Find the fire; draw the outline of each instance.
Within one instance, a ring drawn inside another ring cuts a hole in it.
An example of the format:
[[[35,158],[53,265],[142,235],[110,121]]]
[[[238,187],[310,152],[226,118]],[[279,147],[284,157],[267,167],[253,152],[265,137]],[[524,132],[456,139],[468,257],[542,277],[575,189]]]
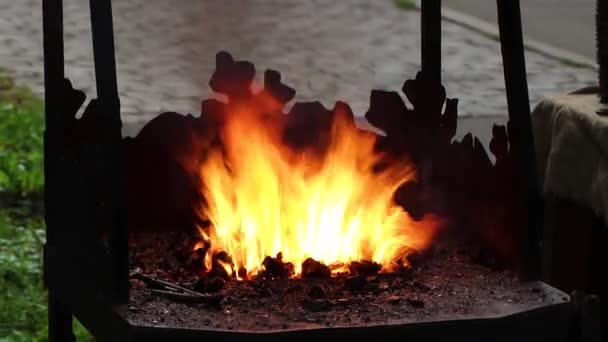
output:
[[[387,269],[409,249],[422,250],[428,245],[436,229],[437,221],[429,217],[416,222],[400,207],[393,202],[394,191],[403,183],[416,177],[415,170],[407,161],[395,162],[380,171],[374,169],[383,159],[383,155],[374,151],[377,136],[357,129],[342,112],[336,114],[329,136],[329,144],[322,154],[315,150],[296,151],[284,144],[280,129],[266,123],[259,114],[249,108],[234,109],[222,126],[220,134],[223,148],[210,151],[200,170],[202,189],[206,202],[200,214],[211,223],[210,229],[200,229],[203,240],[210,242],[211,253],[223,251],[231,257],[234,269],[223,261],[224,268],[231,273],[245,268],[248,276],[261,272],[264,258],[282,253],[283,260],[294,265],[296,274],[300,274],[302,262],[310,257],[327,265],[365,260],[377,262]],[[209,267],[211,262],[209,256],[206,262]]]

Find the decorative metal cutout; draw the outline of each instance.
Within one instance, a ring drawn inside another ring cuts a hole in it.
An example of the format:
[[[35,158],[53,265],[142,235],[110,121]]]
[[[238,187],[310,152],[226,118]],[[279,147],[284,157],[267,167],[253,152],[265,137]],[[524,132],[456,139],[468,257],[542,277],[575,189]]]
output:
[[[521,215],[512,203],[514,197],[512,159],[510,155],[507,129],[503,126],[494,126],[490,149],[497,162],[492,163],[486,151],[478,139],[468,134],[460,141],[453,141],[457,128],[457,99],[447,99],[445,89],[439,82],[425,79],[421,72],[415,79],[404,82],[403,91],[413,107],[409,108],[398,93],[375,90],[371,92],[370,105],[366,117],[371,124],[387,135],[378,135],[377,149],[397,158],[408,157],[415,163],[420,176],[418,181],[403,184],[395,195],[395,201],[415,218],[420,218],[427,213],[440,213],[476,234],[490,250],[498,252],[495,267],[510,263],[520,248],[521,237],[513,232],[513,225]],[[212,98],[202,102],[202,111],[199,117],[174,113],[163,113],[148,123],[136,137],[126,141],[129,169],[129,201],[130,227],[134,230],[189,230],[199,223],[193,212],[194,206],[204,200],[197,192],[199,164],[209,148],[219,141],[218,133],[224,117],[232,114],[240,106],[263,108],[270,125],[277,125],[283,129],[285,143],[294,148],[323,148],[335,115],[346,115],[350,123],[355,126],[354,116],[346,103],[338,102],[333,109],[327,109],[319,102],[295,103],[287,114],[282,110],[295,95],[295,90],[282,83],[280,72],[271,70],[265,71],[263,89],[257,93],[252,92],[251,85],[255,76],[255,65],[245,61],[236,61],[226,51],[217,54],[216,69],[209,84],[213,90],[227,97],[227,103]],[[243,139],[247,139],[247,132],[243,132]]]

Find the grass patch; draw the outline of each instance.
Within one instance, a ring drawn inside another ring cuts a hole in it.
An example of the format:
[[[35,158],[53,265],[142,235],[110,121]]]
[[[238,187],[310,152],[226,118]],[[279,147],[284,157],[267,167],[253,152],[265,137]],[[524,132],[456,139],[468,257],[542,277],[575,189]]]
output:
[[[42,217],[35,216],[25,219],[17,217],[22,216],[24,208],[0,210],[0,289],[0,309],[0,342],[42,342],[47,341],[47,293],[42,280],[42,248],[45,241],[45,231]],[[79,322],[75,321],[74,330],[78,341],[90,341],[91,337],[87,331]]]
[[[13,80],[0,69],[0,209],[0,268],[0,342],[47,342],[47,293],[42,281],[42,255],[45,233],[41,200],[44,186],[43,169],[43,145],[44,111],[43,101],[32,93],[28,88],[16,86]],[[79,322],[75,321],[74,328],[78,341],[91,341],[91,336]]]
[[[416,1],[414,0],[394,0],[394,2],[396,5],[398,7],[402,9],[409,10],[415,9],[417,8]]]
[[[0,294],[0,307],[6,308],[0,311],[0,336],[5,336],[15,341],[23,340],[21,336],[25,337],[26,332],[32,338],[44,324],[45,316],[45,306],[43,302],[44,292],[41,280],[41,253],[44,233],[39,222],[25,225],[16,225],[6,213],[0,213],[0,286],[3,290]]]
[[[13,198],[41,197],[44,183],[43,170],[43,148],[44,106],[43,101],[32,93],[28,88],[16,86],[11,78],[0,69],[0,199]]]

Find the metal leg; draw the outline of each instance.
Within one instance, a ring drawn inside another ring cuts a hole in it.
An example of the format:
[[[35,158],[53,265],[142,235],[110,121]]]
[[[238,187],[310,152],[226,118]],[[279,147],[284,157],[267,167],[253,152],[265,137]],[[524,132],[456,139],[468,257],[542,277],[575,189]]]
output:
[[[76,342],[75,336],[73,335],[72,324],[72,314],[69,308],[57,300],[53,294],[49,293],[48,306],[48,336],[49,342]]]
[[[421,33],[422,71],[426,78],[434,81],[441,82],[441,37],[442,39],[441,30],[442,25],[441,14],[441,0],[421,0]]]
[[[526,263],[523,271],[528,279],[538,279],[540,275],[540,232],[542,223],[543,207],[536,167],[536,159],[533,136],[524,51],[522,26],[519,0],[497,0],[499,27],[508,105],[510,133],[509,141],[516,181],[519,184],[513,184],[522,195],[521,210],[525,217],[522,223],[527,229],[526,235],[525,257]]]
[[[117,84],[115,50],[112,11],[112,0],[90,0],[90,6],[95,72],[99,110],[99,115],[104,117],[104,122],[112,124],[105,134],[104,148],[109,148],[107,164],[110,168],[107,174],[109,178],[108,185],[113,188],[111,201],[115,203],[115,207],[104,214],[113,217],[113,227],[109,233],[110,251],[113,272],[112,287],[112,299],[118,303],[126,303],[128,299],[128,239],[124,200],[125,196],[123,192],[126,186],[122,171],[122,145],[120,109],[120,102],[117,89]]]
[[[43,15],[44,49],[45,104],[45,156],[44,160],[45,166],[45,177],[47,181],[45,185],[45,219],[47,227],[47,244],[53,244],[57,239],[57,231],[55,201],[56,186],[50,180],[54,178],[51,172],[56,168],[52,165],[56,159],[57,152],[64,122],[62,87],[64,80],[64,53],[63,30],[63,0],[42,0]],[[50,342],[76,342],[72,330],[72,314],[68,307],[57,301],[53,293],[49,291],[48,304],[48,338]],[[46,279],[46,255],[45,257],[45,283]]]

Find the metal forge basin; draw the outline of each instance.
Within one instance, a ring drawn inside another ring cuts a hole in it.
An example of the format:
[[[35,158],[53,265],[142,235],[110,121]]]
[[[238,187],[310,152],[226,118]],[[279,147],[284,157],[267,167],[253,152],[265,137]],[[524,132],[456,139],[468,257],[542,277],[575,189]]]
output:
[[[306,322],[306,318],[321,314],[328,316],[326,312],[305,312],[302,321],[276,322],[276,317],[266,318],[248,308],[248,312],[239,312],[238,297],[231,301],[225,299],[219,309],[199,304],[176,303],[162,298],[145,298],[145,290],[130,289],[130,300],[126,304],[112,305],[105,296],[90,285],[99,269],[83,268],[83,258],[74,258],[47,248],[47,254],[54,254],[52,267],[57,271],[48,275],[47,284],[54,294],[54,299],[69,305],[74,316],[100,341],[238,341],[284,341],[288,338],[303,341],[318,338],[353,339],[360,336],[375,341],[490,341],[566,341],[570,330],[573,311],[569,295],[540,281],[520,282],[507,272],[496,272],[468,262],[457,263],[450,259],[439,262],[439,269],[432,265],[425,271],[416,272],[401,290],[402,299],[398,304],[386,304],[386,310],[399,315],[387,315],[383,321],[372,316],[368,322],[341,323],[328,327],[315,322]],[[233,324],[216,327],[225,315],[225,310],[232,310]],[[357,316],[341,307],[330,308],[336,316]],[[365,299],[381,297],[382,293],[375,297],[363,297],[363,302],[356,302],[356,296],[349,297],[353,302],[349,309],[374,300]],[[241,326],[234,321],[268,322],[265,326]],[[419,299],[425,303],[424,308],[417,308],[408,301],[410,297]],[[418,289],[419,285],[409,285],[412,281],[426,284],[431,290]],[[288,301],[288,296],[276,296],[275,302]],[[158,309],[154,315],[141,315],[150,312],[149,307]],[[450,268],[451,272],[441,273]]]
[[[369,338],[373,340],[528,341],[566,341],[571,313],[569,296],[540,282],[520,284],[515,287],[545,297],[507,305],[484,307],[483,296],[473,297],[472,310],[466,314],[444,311],[425,317],[399,317],[380,322],[324,327],[310,323],[294,327],[266,329],[221,329],[207,325],[179,325],[170,321],[151,323],[137,320],[132,308],[135,301],[129,301],[127,217],[123,171],[120,108],[116,77],[111,1],[92,1],[91,6],[97,90],[97,99],[88,104],[82,119],[76,119],[76,114],[85,102],[85,93],[74,89],[64,73],[63,10],[61,0],[44,0],[45,98],[46,125],[45,140],[45,200],[47,231],[45,251],[45,283],[49,290],[49,341],[72,341],[72,316],[78,318],[99,341],[202,341],[206,339],[283,341],[287,338],[298,340],[317,338]],[[497,4],[510,124],[508,140],[505,127],[493,129],[502,167],[488,166],[486,153],[477,141],[470,135],[454,148],[465,155],[464,161],[477,161],[474,173],[456,179],[478,179],[481,189],[491,189],[483,176],[501,177],[506,166],[518,173],[511,188],[520,189],[515,202],[524,204],[529,217],[510,228],[523,227],[526,234],[521,234],[527,248],[517,253],[525,260],[528,279],[538,279],[539,251],[538,223],[542,215],[542,203],[538,192],[526,75],[519,0],[499,0]],[[427,88],[428,82],[441,83],[441,1],[425,0],[422,4],[422,87]],[[446,121],[432,130],[446,129],[443,139],[456,132],[457,102],[450,101],[450,110],[441,114],[442,104],[425,103],[420,109],[435,108],[437,112],[423,117],[434,122]],[[392,103],[395,117],[414,114],[399,103],[382,101],[400,98],[391,93],[376,92],[381,105]],[[290,94],[275,75],[269,81],[269,90],[279,90],[278,95]],[[402,128],[408,126],[391,123],[391,117],[375,117],[375,122],[386,128]],[[443,99],[441,88],[431,84],[438,94],[427,93],[427,100]],[[493,185],[512,184],[501,180]],[[509,153],[503,148],[510,143]]]
[[[330,338],[343,339],[367,338],[376,341],[438,341],[442,340],[461,341],[566,341],[570,308],[568,295],[541,282],[521,283],[521,290],[538,289],[538,294],[547,297],[541,301],[485,308],[479,307],[475,312],[466,315],[443,313],[424,319],[397,319],[383,324],[371,322],[365,325],[321,327],[317,324],[303,323],[297,328],[258,330],[219,329],[209,326],[189,327],[185,324],[160,323],[156,324],[142,322],[129,309],[129,305],[120,306],[115,309],[124,326],[122,334],[130,336],[133,341],[200,341],[204,340],[237,341],[285,341],[286,339],[302,341],[320,338],[326,340]]]
[[[409,273],[383,274],[367,277],[364,285],[353,285],[352,278],[263,280],[229,281],[219,293],[226,295],[219,305],[181,303],[154,295],[145,287],[132,282],[129,304],[114,307],[119,318],[124,321],[130,334],[147,341],[155,338],[190,341],[207,339],[283,341],[287,338],[302,340],[314,339],[367,337],[373,340],[414,340],[437,341],[446,339],[468,341],[559,341],[567,336],[570,311],[569,296],[541,282],[521,282],[511,271],[497,271],[478,264],[460,254],[454,254],[435,256]]]

